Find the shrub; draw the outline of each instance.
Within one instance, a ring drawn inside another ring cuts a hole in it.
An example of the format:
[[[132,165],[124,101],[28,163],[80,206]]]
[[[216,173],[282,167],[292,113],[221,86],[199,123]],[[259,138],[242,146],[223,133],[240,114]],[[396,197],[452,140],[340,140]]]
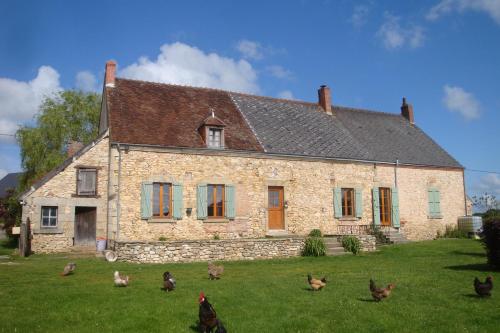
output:
[[[326,256],[326,246],[323,239],[321,231],[318,229],[313,229],[305,241],[305,245],[303,251],[303,256]]]
[[[213,239],[216,240],[220,240],[220,237],[218,233],[217,233],[213,235]]]
[[[359,253],[361,249],[361,244],[358,238],[354,236],[344,236],[342,239],[342,245],[346,251],[351,252],[355,255]]]
[[[486,250],[487,257],[488,259],[488,263],[496,267],[500,267],[500,218],[495,218],[487,219],[483,224],[483,229],[482,236],[481,240]]]
[[[446,227],[444,233],[442,233],[438,230],[436,238],[469,238],[468,233],[467,231],[462,230],[457,227],[459,226],[446,225]]]
[[[317,229],[312,229],[310,233],[309,234],[310,237],[322,237],[322,235],[321,230]]]
[[[159,241],[165,241],[168,239],[164,236],[160,236],[162,237],[159,237]]]
[[[374,226],[371,228],[371,232],[376,238],[377,243],[382,243],[380,244],[388,243],[387,237],[385,236],[380,227],[376,226]]]

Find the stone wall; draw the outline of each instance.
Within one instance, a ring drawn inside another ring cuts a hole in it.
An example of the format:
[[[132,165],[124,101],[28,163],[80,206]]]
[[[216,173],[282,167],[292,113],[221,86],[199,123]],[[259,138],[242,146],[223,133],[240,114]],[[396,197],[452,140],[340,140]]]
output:
[[[61,233],[59,234],[35,234],[32,240],[31,245],[31,250],[35,253],[48,253],[67,252],[69,248],[73,246],[72,238],[68,237],[65,234]]]
[[[285,211],[285,233],[292,236],[304,236],[314,229],[319,229],[326,235],[339,234],[339,228],[348,225],[363,226],[373,224],[372,199],[372,188],[377,187],[394,187],[397,180],[399,191],[400,218],[403,230],[409,239],[416,240],[435,238],[437,230],[444,230],[446,224],[456,224],[457,217],[465,214],[464,190],[462,170],[431,168],[408,167],[379,164],[269,157],[225,153],[208,155],[202,152],[189,152],[140,147],[131,147],[122,154],[120,166],[116,148],[112,148],[111,184],[110,189],[117,190],[118,176],[117,170],[121,168],[120,188],[119,194],[121,211],[117,213],[117,192],[111,194],[109,217],[114,221],[119,214],[121,240],[155,241],[162,237],[172,240],[211,239],[217,234],[221,239],[250,238],[262,238],[269,233],[267,219],[268,186],[283,186],[287,207]],[[142,220],[140,216],[140,190],[142,181],[175,182],[182,183],[184,212],[181,220]],[[218,184],[231,184],[235,186],[236,200],[236,220],[198,220],[196,208],[196,188],[199,183]],[[334,217],[332,191],[334,187],[362,188],[363,213],[361,218],[339,219]],[[442,218],[434,219],[428,217],[428,187],[439,188],[441,195]],[[187,215],[186,208],[192,208],[192,215]]]
[[[376,251],[376,237],[372,235],[356,235],[356,237],[360,240],[361,246],[361,251],[366,252],[371,252]]]
[[[115,242],[114,246],[118,256],[118,260],[127,262],[140,263],[157,263],[180,262],[210,261],[223,260],[248,260],[278,258],[294,257],[299,256],[304,245],[304,238],[298,238],[272,239],[250,239],[228,240],[214,240],[151,242]]]

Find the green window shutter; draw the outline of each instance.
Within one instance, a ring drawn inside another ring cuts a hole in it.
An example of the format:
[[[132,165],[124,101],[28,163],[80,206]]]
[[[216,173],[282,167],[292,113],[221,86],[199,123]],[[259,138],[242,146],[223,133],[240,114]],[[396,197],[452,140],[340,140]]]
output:
[[[152,203],[153,183],[151,182],[142,182],[141,187],[141,219],[149,219],[152,215]]]
[[[372,191],[372,195],[373,201],[372,205],[373,209],[373,220],[374,226],[380,226],[380,210],[379,193],[379,189],[375,187]]]
[[[440,201],[440,191],[436,189],[434,191],[434,197],[435,213],[437,216],[441,216]]]
[[[225,185],[225,214],[226,218],[230,219],[234,219],[235,217],[235,189],[233,185]]]
[[[199,184],[197,187],[197,215],[198,219],[203,220],[207,219],[207,184]]]
[[[173,199],[172,197],[173,203],[173,218],[178,220],[182,219],[183,203],[183,188],[182,184],[178,183],[175,183],[171,186],[173,186]]]
[[[400,227],[399,205],[399,203],[398,188],[392,188],[391,194],[392,200],[392,223],[393,227]]]
[[[355,215],[357,218],[361,218],[363,213],[362,193],[362,189],[360,188],[356,188],[355,191]]]
[[[334,217],[337,218],[341,218],[342,216],[341,197],[341,188],[339,188],[337,187],[333,189],[333,193],[334,209]]]

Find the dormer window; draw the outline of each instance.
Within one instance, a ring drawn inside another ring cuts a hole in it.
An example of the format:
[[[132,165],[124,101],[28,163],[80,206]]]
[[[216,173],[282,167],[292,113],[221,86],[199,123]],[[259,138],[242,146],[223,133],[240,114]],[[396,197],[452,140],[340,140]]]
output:
[[[223,148],[222,141],[222,134],[223,130],[220,128],[208,128],[208,137],[207,146],[210,148]]]
[[[212,111],[210,116],[205,119],[201,124],[198,129],[200,135],[205,143],[207,148],[216,149],[222,149],[225,147],[224,132],[225,123],[217,117],[216,117],[214,112]]]

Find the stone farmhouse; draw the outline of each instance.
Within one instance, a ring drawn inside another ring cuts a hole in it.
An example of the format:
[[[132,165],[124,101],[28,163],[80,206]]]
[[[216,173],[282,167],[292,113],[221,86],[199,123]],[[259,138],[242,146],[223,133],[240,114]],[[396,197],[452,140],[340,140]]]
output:
[[[326,235],[365,234],[374,226],[399,231],[411,240],[431,239],[448,224],[455,224],[458,217],[466,214],[466,197],[464,187],[464,168],[415,124],[412,106],[403,99],[400,113],[385,113],[332,105],[331,89],[322,85],[318,91],[318,103],[287,100],[212,89],[146,82],[115,77],[116,64],[110,60],[106,65],[98,139],[78,151],[23,194],[23,220],[31,222],[32,248],[34,252],[50,252],[67,250],[75,246],[94,246],[97,238],[108,239],[108,247],[119,241],[153,242],[164,238],[168,240],[261,239],[267,236],[304,236],[317,227]]]

